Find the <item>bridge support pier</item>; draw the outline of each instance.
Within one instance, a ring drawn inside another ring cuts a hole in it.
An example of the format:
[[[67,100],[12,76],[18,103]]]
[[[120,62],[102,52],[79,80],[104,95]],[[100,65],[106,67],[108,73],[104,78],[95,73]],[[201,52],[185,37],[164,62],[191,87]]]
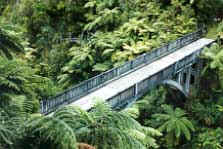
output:
[[[179,90],[186,96],[188,97],[190,92],[190,88],[193,86],[197,88],[199,84],[199,79],[201,71],[203,67],[203,63],[202,60],[198,59],[195,59],[192,64],[186,65],[180,70],[181,71],[175,72],[175,77],[171,78],[166,79],[168,80],[163,81],[163,84],[166,84]]]
[[[190,66],[187,70],[186,79],[185,83],[185,87],[184,87],[187,93],[188,92],[189,94],[190,89],[191,77],[192,73],[191,75],[192,68]]]
[[[180,71],[177,75],[177,82],[180,84],[182,84],[182,79],[183,73],[181,72]]]

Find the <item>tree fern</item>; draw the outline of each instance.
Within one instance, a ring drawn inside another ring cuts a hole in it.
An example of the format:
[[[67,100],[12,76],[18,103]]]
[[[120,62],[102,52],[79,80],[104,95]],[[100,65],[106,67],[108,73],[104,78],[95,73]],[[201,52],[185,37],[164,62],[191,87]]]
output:
[[[0,51],[1,49],[0,53],[2,56],[6,56],[7,58],[12,59],[13,55],[13,52],[18,54],[19,53],[24,53],[24,49],[22,45],[16,41],[16,38],[14,37],[9,36],[4,30],[0,29]]]
[[[98,148],[104,148],[102,149],[111,148],[124,148],[122,149],[129,148],[145,148],[146,145],[156,147],[157,145],[154,139],[150,136],[157,136],[161,135],[157,130],[149,129],[143,127],[129,116],[122,112],[117,112],[113,111],[108,107],[102,104],[98,104],[92,111],[88,112],[82,110],[77,108],[69,107],[62,109],[58,111],[54,114],[55,117],[63,119],[67,123],[69,124],[74,131],[77,137],[78,142],[85,142],[94,146]],[[140,137],[139,133],[140,134],[145,137]]]
[[[97,18],[93,20],[93,21],[86,25],[84,30],[89,30],[89,31],[97,29],[104,26],[107,27],[108,23],[109,24],[112,26],[116,26],[116,24],[119,24],[120,19],[119,17],[120,13],[118,9],[117,8],[111,9],[105,8],[107,9],[103,9],[105,10],[99,12]]]
[[[50,116],[44,116],[35,115],[28,117],[26,121],[22,123],[17,131],[20,135],[17,139],[13,145],[23,149],[30,148],[38,148],[45,147],[69,149],[87,146],[82,144],[85,143],[92,145],[99,149],[101,148],[105,149],[118,148],[129,149],[142,148],[152,147],[157,148],[156,140],[152,136],[161,136],[160,132],[152,128],[147,127],[143,127],[137,122],[123,112],[118,112],[112,111],[110,107],[106,105],[102,104],[97,104],[91,112],[87,112],[76,107],[67,107],[60,109]],[[76,142],[83,142],[79,143]]]
[[[32,114],[33,110],[33,103],[29,100],[26,99],[26,97],[19,95],[21,96],[16,95],[18,96],[13,96],[13,101],[10,102],[5,105],[0,105],[0,147],[1,145],[4,147],[14,146],[14,145],[16,141],[21,135],[21,133],[18,128],[21,126],[23,126],[24,122],[29,118],[31,112]]]
[[[31,69],[24,63],[20,61],[14,60],[12,60],[10,61],[4,58],[0,57],[0,86],[1,90],[0,97],[1,100],[4,100],[4,98],[13,100],[12,99],[13,97],[12,95],[24,94],[26,93],[30,95],[30,96],[34,94],[34,90],[29,90],[31,89],[27,87],[29,87],[32,85],[27,85],[28,82],[31,81],[30,78],[33,73]]]
[[[8,144],[12,144],[12,143],[14,136],[13,131],[8,127],[7,120],[4,118],[8,115],[3,115],[4,110],[3,112],[1,108],[0,109],[0,146],[3,145]]]
[[[213,44],[210,48],[205,48],[205,50],[203,52],[203,58],[205,58],[205,59],[210,61],[203,71],[203,75],[206,76],[207,76],[210,71],[214,71],[212,73],[214,72],[217,76],[217,80],[215,81],[212,80],[212,84],[216,86],[216,84],[219,85],[218,89],[222,89],[223,87],[223,80],[222,76],[223,72],[223,61],[222,57],[223,55],[223,51],[221,46],[217,44]]]
[[[159,128],[159,130],[162,132],[166,132],[170,137],[170,134],[174,134],[173,138],[174,137],[178,140],[179,140],[181,136],[185,136],[187,140],[190,140],[191,138],[191,132],[195,131],[193,124],[185,117],[186,113],[182,110],[180,108],[176,108],[175,111],[171,106],[167,105],[163,105],[163,108],[165,112],[165,114],[154,114],[153,117],[158,121],[162,121],[163,123]],[[173,139],[172,137],[171,141]]]
[[[22,141],[23,140],[30,137],[37,140],[31,143],[27,142],[27,144],[23,144],[22,146],[36,147],[39,146],[44,145],[46,141],[50,141],[49,142],[50,147],[55,148],[62,149],[60,148],[67,149],[76,149],[77,144],[76,143],[76,138],[74,133],[70,127],[62,120],[58,119],[54,117],[41,117],[37,116],[32,118],[23,125],[25,126],[21,128],[23,132],[24,136],[22,137]]]

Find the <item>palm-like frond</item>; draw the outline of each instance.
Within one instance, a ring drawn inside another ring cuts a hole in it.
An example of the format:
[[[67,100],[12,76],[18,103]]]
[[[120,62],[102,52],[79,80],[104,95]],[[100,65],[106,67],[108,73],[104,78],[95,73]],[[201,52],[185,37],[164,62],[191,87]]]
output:
[[[122,112],[116,112],[111,110],[111,108],[103,104],[97,104],[93,110],[89,112],[87,112],[78,108],[70,107],[66,107],[61,109],[57,111],[51,116],[41,117],[43,116],[35,116],[26,122],[20,128],[19,132],[24,135],[21,139],[31,138],[36,140],[33,143],[29,142],[28,146],[32,147],[32,144],[39,145],[46,143],[46,140],[51,147],[67,149],[72,148],[76,149],[77,144],[76,141],[76,137],[78,142],[84,142],[93,146],[99,149],[107,149],[118,148],[127,149],[136,148],[145,149],[150,146],[157,147],[156,140],[151,136],[159,136],[162,134],[160,132],[152,128],[143,127],[136,121],[129,116]]]
[[[11,97],[13,101],[4,106],[0,105],[0,147],[1,145],[5,146],[9,145],[13,146],[16,141],[20,136],[21,138],[21,132],[19,128],[22,126],[24,126],[24,124],[30,116],[30,113],[33,113],[33,105],[32,101],[28,100],[25,96],[21,95],[15,95]]]
[[[36,99],[36,94],[35,92],[37,88],[41,87],[37,85],[41,84],[36,85],[34,81],[35,80],[41,80],[38,76],[34,75],[35,71],[31,68],[24,62],[15,59],[11,60],[5,59],[7,58],[0,57],[0,91],[1,89],[0,96],[0,105],[6,104],[5,105],[6,107],[8,101],[9,102],[14,100],[12,99],[15,99],[21,95],[25,95],[24,96],[31,101],[37,100]]]
[[[2,115],[2,112],[0,108],[0,146],[5,143],[6,144],[12,144],[13,137],[14,135],[12,131],[8,126],[6,121],[4,117],[4,115]]]
[[[206,66],[203,71],[203,76],[205,76],[205,79],[208,79],[209,73],[214,74],[216,74],[211,76],[217,76],[217,80],[215,81],[213,81],[213,78],[210,78],[211,82],[210,88],[211,90],[213,87],[213,86],[212,83],[216,85],[217,83],[222,89],[223,85],[223,80],[222,76],[223,68],[223,51],[221,46],[217,44],[213,44],[210,48],[205,48],[203,52],[203,58],[208,59],[206,60],[211,61]],[[215,90],[216,92],[216,89]]]
[[[120,10],[116,7],[112,9],[106,8],[98,8],[100,7],[99,5],[95,5],[95,1],[93,2],[89,2],[84,6],[88,7],[92,7],[94,6],[98,7],[97,10],[101,9],[101,10],[97,12],[97,16],[96,19],[91,19],[93,18],[92,15],[87,15],[88,18],[91,22],[86,25],[85,26],[84,30],[89,30],[89,31],[104,27],[107,28],[109,24],[111,26],[109,27],[115,26],[121,22],[120,15]]]
[[[36,140],[32,142],[33,145],[34,143],[34,146],[40,146],[46,144],[46,141],[52,147],[60,149],[62,148],[65,149],[76,149],[77,144],[76,141],[76,137],[73,131],[69,125],[64,121],[56,118],[55,117],[45,116],[47,117],[39,116],[34,116],[23,125],[20,129],[21,134],[23,134],[22,139],[23,140],[30,137]],[[27,146],[34,147],[32,146],[31,146],[31,142],[26,142],[28,143],[23,145],[23,146]]]
[[[152,147],[158,146],[152,136],[160,136],[161,134],[157,130],[150,128],[146,128],[142,127],[139,123],[130,117],[130,116],[123,112],[117,112],[113,111],[110,107],[103,104],[98,104],[89,112],[87,112],[78,108],[68,107],[62,109],[55,112],[53,116],[64,121],[72,128],[75,133],[77,137],[78,142],[85,142],[94,146],[100,149],[101,148],[105,149],[108,148],[124,148],[122,149],[129,148],[144,148],[147,146],[154,146]]]
[[[9,36],[6,32],[1,29],[0,30],[0,54],[5,56],[10,59],[14,58],[13,57],[13,53],[12,55],[13,51],[15,53],[23,53],[24,51],[24,49],[22,45],[18,43],[17,39],[14,37]]]
[[[153,117],[157,119],[159,121],[163,121],[163,123],[159,128],[160,131],[162,132],[166,131],[168,133],[174,133],[176,138],[179,138],[182,134],[187,138],[185,139],[190,140],[191,138],[191,132],[195,131],[193,124],[185,117],[186,113],[182,110],[179,108],[173,109],[171,106],[167,105],[163,105],[163,108],[165,113],[163,114],[154,114]]]

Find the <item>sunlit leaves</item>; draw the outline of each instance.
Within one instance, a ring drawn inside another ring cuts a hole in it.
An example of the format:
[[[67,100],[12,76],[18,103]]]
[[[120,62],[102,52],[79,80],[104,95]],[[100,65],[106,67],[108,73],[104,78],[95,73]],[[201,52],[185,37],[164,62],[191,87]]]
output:
[[[216,44],[215,44],[210,47],[211,48],[206,48],[203,53],[203,54],[205,58],[210,60],[210,62],[208,66],[207,65],[205,70],[209,70],[207,69],[210,68],[214,70],[216,70],[217,73],[219,77],[218,77],[222,87],[223,87],[223,80],[222,76],[223,72],[223,52],[222,48],[223,49],[220,45]]]
[[[145,35],[145,33],[150,33],[150,32],[152,33],[157,31],[151,27],[153,26],[148,26],[147,21],[146,23],[146,19],[142,19],[138,20],[137,18],[133,18],[129,20],[130,21],[126,23],[121,26],[121,31],[127,33],[127,35],[132,36],[132,35],[136,35],[140,36],[141,35]]]
[[[119,23],[119,19],[120,13],[118,9],[116,8],[115,8],[111,10],[106,8],[107,9],[103,9],[105,10],[99,12],[97,18],[93,20],[94,21],[86,25],[84,30],[91,30],[96,29],[100,27],[107,26],[105,25],[110,25],[114,26]]]
[[[93,66],[93,71],[103,72],[109,69],[111,65],[110,66],[108,61],[107,63],[99,63]]]

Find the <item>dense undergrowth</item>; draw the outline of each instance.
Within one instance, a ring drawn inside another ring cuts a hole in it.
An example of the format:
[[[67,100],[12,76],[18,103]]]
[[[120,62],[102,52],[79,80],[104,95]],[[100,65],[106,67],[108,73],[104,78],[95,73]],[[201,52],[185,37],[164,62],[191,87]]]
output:
[[[35,149],[42,148],[75,149],[93,148],[100,149],[141,149],[145,148],[188,149],[223,149],[223,143],[223,119],[222,115],[223,109],[222,93],[223,89],[223,62],[222,58],[223,28],[223,23],[219,23],[223,16],[223,0],[217,0],[133,0],[41,0],[37,1],[23,0],[10,0],[8,1],[0,1],[0,149],[11,148],[25,149],[31,148]],[[195,31],[200,23],[207,23],[209,31],[207,37],[218,37],[218,44],[206,49],[202,57],[206,63],[200,83],[200,88],[192,88],[193,96],[188,100],[176,99],[172,100],[172,96],[162,87],[151,92],[126,112],[114,112],[106,105],[99,103],[93,111],[87,112],[75,107],[67,107],[60,110],[49,117],[42,116],[38,113],[39,109],[39,100],[47,98],[71,86],[136,57],[180,36]],[[64,40],[70,37],[74,40]]]

